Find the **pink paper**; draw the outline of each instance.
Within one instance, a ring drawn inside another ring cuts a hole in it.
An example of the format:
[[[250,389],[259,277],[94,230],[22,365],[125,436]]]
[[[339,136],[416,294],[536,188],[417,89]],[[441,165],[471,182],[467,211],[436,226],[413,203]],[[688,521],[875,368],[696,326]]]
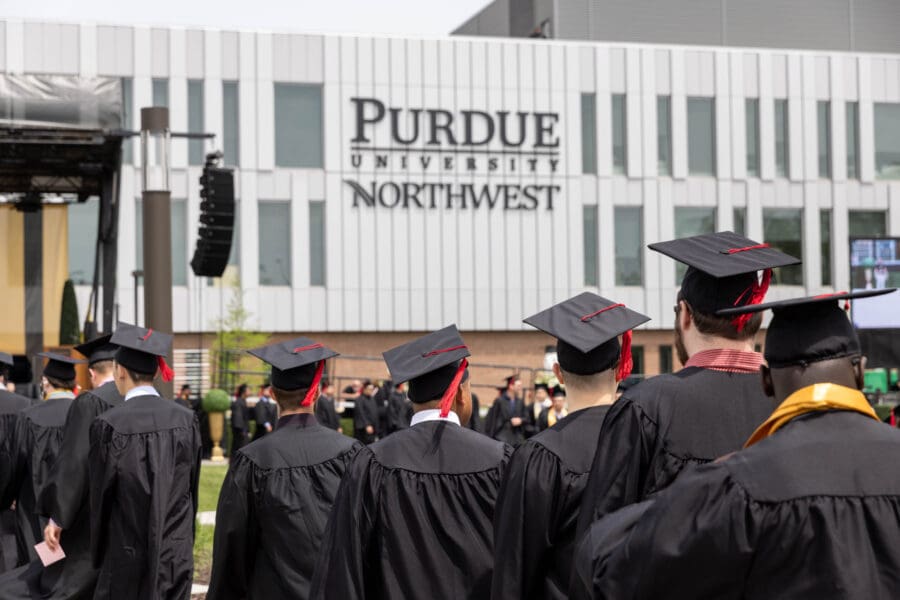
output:
[[[40,543],[35,545],[34,547],[44,567],[46,567],[62,559],[66,556],[61,547],[59,545],[56,551],[50,550],[45,541]]]

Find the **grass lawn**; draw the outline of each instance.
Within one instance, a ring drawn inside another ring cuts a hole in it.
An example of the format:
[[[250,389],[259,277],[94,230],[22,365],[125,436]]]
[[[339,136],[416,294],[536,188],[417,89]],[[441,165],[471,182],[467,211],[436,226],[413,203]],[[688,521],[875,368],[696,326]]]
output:
[[[194,546],[194,581],[200,583],[205,583],[209,581],[212,562],[212,557],[214,526],[203,526],[197,525]],[[227,471],[227,465],[215,466],[203,465],[201,471],[199,486],[199,512],[216,510],[220,489]]]

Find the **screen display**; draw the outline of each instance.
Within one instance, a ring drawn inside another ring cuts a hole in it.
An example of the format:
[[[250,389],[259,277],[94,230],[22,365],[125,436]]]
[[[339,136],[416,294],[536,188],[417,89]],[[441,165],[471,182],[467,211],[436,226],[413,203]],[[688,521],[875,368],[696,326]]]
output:
[[[864,239],[860,238],[851,240],[851,284],[854,290],[900,287],[900,239],[896,238]],[[854,324],[860,328],[870,328],[881,329],[900,328],[900,291],[891,294],[858,300],[852,303],[852,316]]]

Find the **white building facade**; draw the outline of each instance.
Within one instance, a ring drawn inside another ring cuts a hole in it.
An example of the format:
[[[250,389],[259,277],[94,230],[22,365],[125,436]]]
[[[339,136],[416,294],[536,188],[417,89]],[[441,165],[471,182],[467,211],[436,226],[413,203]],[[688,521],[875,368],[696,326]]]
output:
[[[172,130],[216,133],[215,144],[175,139],[172,144],[174,325],[177,333],[211,331],[229,300],[231,290],[192,275],[190,267],[199,215],[199,180],[205,151],[218,147],[236,170],[238,224],[230,271],[238,274],[244,303],[257,329],[275,332],[397,332],[429,330],[456,322],[463,331],[514,331],[526,329],[521,318],[587,289],[651,315],[647,329],[671,329],[678,274],[672,261],[645,248],[654,241],[730,228],[803,257],[803,266],[777,275],[771,298],[850,288],[850,235],[900,235],[900,55],[472,38],[417,39],[5,21],[0,28],[0,67],[5,72],[122,77],[128,128],[137,129],[140,106],[168,105]],[[121,320],[135,319],[133,271],[141,266],[139,153],[136,141],[126,151],[120,205],[117,303]],[[92,203],[70,209],[69,239],[70,275],[78,282],[89,282],[93,262]],[[88,286],[79,284],[81,310],[85,310]]]

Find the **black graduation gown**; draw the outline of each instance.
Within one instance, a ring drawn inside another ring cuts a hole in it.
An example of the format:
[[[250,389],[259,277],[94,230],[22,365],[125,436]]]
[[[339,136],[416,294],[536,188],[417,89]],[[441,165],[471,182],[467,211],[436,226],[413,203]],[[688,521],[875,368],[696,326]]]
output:
[[[200,467],[201,440],[194,412],[157,396],[148,395],[135,397],[97,417],[91,426],[89,468],[91,515],[91,543],[94,566],[100,570],[94,599],[135,600],[189,598],[193,569],[192,551]]]
[[[93,419],[107,410],[123,402],[114,382],[108,382],[97,389],[82,393],[70,404],[58,453],[37,501],[37,514],[53,519],[63,530],[60,541],[67,558],[44,569],[39,560],[32,560],[30,564],[19,569],[16,575],[0,578],[0,599],[26,597],[29,593],[35,597],[91,598],[96,578],[90,556],[90,520],[88,490],[88,464],[90,447],[89,432]]]
[[[356,438],[364,443],[371,443],[375,441],[379,426],[378,417],[378,410],[375,401],[373,397],[361,394],[356,398],[353,418],[354,426],[354,433]],[[367,426],[372,426],[375,432],[370,434],[365,431]]]
[[[412,412],[411,404],[405,393],[394,390],[388,397],[387,418],[388,434],[393,433],[408,428],[411,420]]]
[[[480,413],[480,403],[477,394],[473,393],[471,395],[472,411],[467,427],[474,431],[482,432],[482,427]]]
[[[660,375],[647,380],[630,389],[614,403],[605,420],[579,515],[578,536],[582,535],[592,522],[621,507],[640,501],[671,484],[686,467],[706,463],[741,448],[747,439],[775,408],[774,400],[764,395],[758,373],[731,373],[691,366],[673,374]]]
[[[12,475],[14,448],[14,431],[19,412],[33,405],[32,399],[10,392],[0,385],[0,488],[4,487]],[[18,553],[16,543],[16,529],[15,512],[6,505],[0,509],[0,574],[15,567],[18,561]]]
[[[594,406],[574,412],[554,425],[523,443],[515,452],[509,464],[501,489],[494,520],[494,569],[492,596],[495,600],[516,599],[550,600],[567,598],[568,585],[575,546],[576,523],[581,499],[596,449],[595,440],[600,431],[609,406]]]
[[[268,433],[265,428],[265,423],[269,423],[274,428],[278,420],[278,407],[274,400],[268,401],[264,401],[260,399],[254,407],[255,420],[257,425],[254,440],[264,437]]]
[[[246,446],[232,460],[220,494],[216,518],[213,564],[208,600],[292,598],[306,600],[325,528],[341,479],[351,460],[362,446],[359,442],[319,425],[313,415],[282,416],[275,431],[264,439]]]
[[[19,567],[38,558],[33,546],[43,540],[43,530],[48,521],[37,512],[37,500],[47,482],[51,467],[59,453],[67,411],[75,398],[69,397],[55,397],[26,409],[19,413],[13,436],[14,449],[11,458],[10,475],[0,491],[0,505],[9,507],[12,501],[16,501],[17,550]]]
[[[315,414],[316,418],[320,425],[328,429],[337,430],[340,426],[340,419],[336,411],[334,398],[324,396],[320,396],[316,402]]]
[[[572,598],[690,598],[743,599],[800,598],[818,599],[849,598],[884,600],[900,598],[900,470],[876,467],[900,452],[900,431],[854,412],[836,411],[801,416],[760,442],[717,463],[696,468],[651,500],[641,515],[615,513],[593,526],[579,548],[572,586]]]
[[[452,600],[481,599],[489,596],[493,559],[492,517],[503,473],[512,448],[449,422],[429,421],[412,426],[361,450],[343,479],[328,526],[313,583],[311,599],[415,599]]]
[[[484,433],[497,440],[515,446],[524,441],[527,422],[527,417],[523,400],[518,398],[513,401],[503,392],[493,403],[487,420],[490,425],[490,429]],[[511,420],[514,416],[522,419],[522,424],[516,427],[512,425]]]
[[[230,451],[230,456],[232,456],[243,446],[247,443],[247,439],[249,432],[249,420],[248,409],[245,398],[237,398],[232,401],[231,408],[231,419],[232,439]]]

